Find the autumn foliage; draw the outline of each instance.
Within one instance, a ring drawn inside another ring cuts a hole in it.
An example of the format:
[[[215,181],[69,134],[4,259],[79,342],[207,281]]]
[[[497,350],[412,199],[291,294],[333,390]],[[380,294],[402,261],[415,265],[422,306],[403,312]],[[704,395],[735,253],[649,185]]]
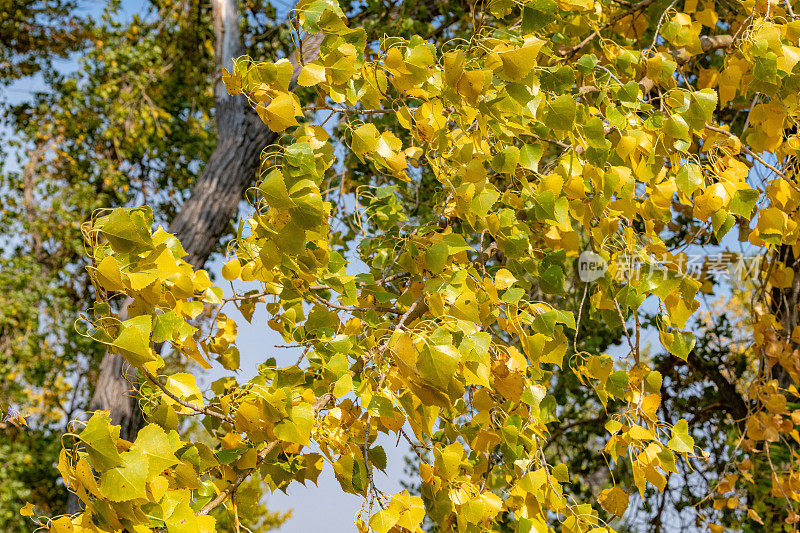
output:
[[[317,58],[301,66],[294,92],[292,63],[239,58],[223,78],[230,95],[245,94],[269,129],[286,133],[279,145],[264,148],[261,176],[251,195],[253,210],[240,223],[222,274],[236,292],[227,296],[206,272],[186,263],[180,241],[155,225],[147,207],[100,211],[84,228],[98,300],[79,327],[88,336],[123,356],[139,373],[138,393],[147,423],[133,443],[123,440],[104,412],[97,412],[64,437],[58,470],[86,507],[81,513],[51,520],[24,510],[50,531],[215,531],[222,508],[238,517],[237,491],[253,478],[272,491],[316,480],[323,468],[333,470],[342,490],[365,498],[355,524],[361,532],[452,531],[611,532],[635,499],[657,498],[684,469],[702,469],[710,454],[695,444],[698,427],[667,407],[665,374],[673,368],[703,369],[692,357],[704,345],[691,321],[714,283],[687,271],[687,254],[738,241],[767,259],[739,291],[742,371],[717,370],[743,407],[725,404],[724,462],[706,497],[692,502],[701,527],[770,527],[795,530],[800,504],[798,457],[800,330],[793,321],[800,190],[795,177],[800,111],[800,26],[790,2],[746,3],[563,0],[495,1],[475,6],[470,34],[449,40],[391,36],[372,43],[333,0],[301,1],[294,20],[309,35],[325,33]],[[282,366],[266,356],[252,380],[238,379],[237,325],[225,312],[234,306],[247,318],[265,306],[271,328],[303,353],[297,364]],[[373,472],[386,466],[378,435],[408,443],[418,459],[418,491],[387,494],[373,483]],[[587,486],[588,475],[550,447],[567,429],[587,423],[607,474],[600,486]],[[231,373],[202,391],[190,373],[169,371],[169,359],[182,357],[205,369],[215,361]],[[578,256],[590,249],[608,268],[597,280],[583,281],[576,272]],[[356,177],[340,184],[339,204],[333,201],[331,180],[345,172]],[[617,350],[585,339],[602,334],[622,343]],[[185,431],[186,418],[202,421],[204,437]],[[656,331],[659,347],[643,345],[646,330]]]

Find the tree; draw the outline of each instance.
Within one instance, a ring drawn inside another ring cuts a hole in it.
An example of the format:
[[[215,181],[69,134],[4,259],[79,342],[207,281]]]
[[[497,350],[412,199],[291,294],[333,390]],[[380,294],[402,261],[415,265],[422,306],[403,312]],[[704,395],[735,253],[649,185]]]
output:
[[[202,266],[217,248],[221,237],[226,234],[248,187],[252,184],[260,162],[259,156],[263,148],[275,142],[279,136],[277,132],[265,127],[244,99],[234,97],[224,90],[221,73],[226,65],[245,51],[239,28],[239,2],[235,0],[213,0],[212,5],[214,23],[216,76],[214,91],[218,143],[193,187],[190,196],[170,223],[169,229],[179,237],[188,255],[187,260],[197,267]],[[134,438],[142,420],[135,396],[128,395],[131,378],[120,354],[108,353],[101,363],[98,384],[90,405],[91,410],[110,410],[112,422],[122,424],[122,437]],[[298,49],[286,57],[294,66],[291,87],[299,73],[297,63],[315,58],[321,36],[317,35],[302,40]],[[369,6],[358,15],[367,19],[377,6]],[[396,19],[402,14],[399,9],[389,13],[391,19]],[[450,15],[438,23],[440,29],[450,22]],[[423,21],[436,18],[436,11],[426,16]],[[412,11],[417,4],[411,2],[405,9]],[[387,19],[385,12],[378,20]],[[455,15],[459,18],[462,14],[458,9]]]
[[[197,264],[202,264],[231,232],[231,221],[246,190],[254,181],[260,150],[276,138],[245,104],[243,97],[227,99],[223,88],[218,100],[231,102],[219,125],[226,131],[225,147],[217,150],[213,85],[225,61],[245,50],[252,54],[276,54],[292,57],[288,26],[272,6],[255,0],[236,3],[215,3],[218,13],[227,8],[228,35],[241,30],[239,45],[212,53],[215,42],[212,7],[203,3],[163,2],[148,4],[128,21],[120,14],[118,2],[110,2],[100,21],[63,24],[72,39],[92,35],[75,75],[46,71],[46,91],[11,109],[14,138],[21,154],[20,171],[6,172],[2,177],[5,205],[1,216],[4,226],[0,308],[3,408],[13,406],[25,415],[32,429],[0,436],[3,445],[15,450],[23,466],[30,458],[31,442],[49,453],[35,457],[44,465],[55,463],[59,437],[67,421],[90,409],[110,409],[114,421],[124,421],[123,436],[133,439],[141,419],[119,356],[103,357],[103,348],[75,331],[74,322],[95,297],[87,276],[79,226],[94,210],[106,206],[125,206],[146,200],[158,222],[186,228],[181,233]],[[59,507],[54,475],[32,476],[21,465],[18,478],[27,487],[33,478],[42,487],[32,487],[29,496],[11,490],[5,499],[13,503],[3,517],[16,515],[14,500],[23,496],[51,514]],[[375,4],[361,10],[365,28],[373,33],[402,16],[403,8],[372,17],[382,6]],[[438,14],[434,8],[408,1],[404,7],[417,13],[430,12],[422,21],[401,20],[404,28],[428,32]],[[33,51],[44,65],[56,54],[39,41]],[[67,17],[75,5],[64,3],[50,15]],[[21,14],[19,24],[44,21],[42,11],[26,20]],[[27,526],[0,522],[3,530],[25,530]],[[7,31],[12,38],[25,41],[24,31]],[[39,445],[42,438],[54,439],[52,445]],[[73,43],[76,50],[87,45],[84,40]],[[439,20],[450,25],[450,13]],[[197,220],[212,221],[202,229]],[[221,18],[216,34],[224,33]],[[226,191],[226,202],[220,202],[221,192]],[[117,310],[122,299],[111,304]],[[172,359],[173,368],[183,362]]]
[[[114,209],[85,225],[98,301],[86,321],[87,333],[132,366],[141,382],[137,395],[147,423],[133,440],[120,439],[120,429],[101,411],[67,437],[59,466],[65,481],[87,505],[81,514],[40,523],[54,530],[69,527],[96,530],[150,528],[213,530],[222,505],[236,517],[239,490],[248,479],[260,478],[273,490],[314,479],[328,461],[344,490],[365,497],[359,530],[416,531],[426,516],[437,529],[608,530],[627,512],[635,491],[655,530],[664,526],[665,495],[696,464],[711,495],[698,504],[692,520],[713,530],[769,523],[796,530],[799,488],[795,466],[798,368],[793,313],[800,188],[794,179],[800,31],[792,4],[704,5],[653,2],[496,2],[472,10],[466,39],[389,36],[377,42],[347,24],[344,10],[331,0],[299,4],[296,27],[321,38],[318,59],[303,64],[296,81],[316,94],[307,106],[290,89],[296,68],[286,58],[262,64],[243,57],[224,75],[228,93],[244,93],[272,132],[287,132],[284,143],[265,152],[252,214],[238,227],[223,274],[227,280],[259,281],[263,289],[225,298],[206,273],[188,262],[179,239],[155,225],[148,208]],[[718,342],[696,337],[687,324],[715,283],[689,275],[686,250],[715,250],[735,226],[742,240],[769,258],[735,311],[745,318],[700,323]],[[201,392],[190,373],[169,371],[155,345],[163,343],[204,367],[213,359],[232,372],[238,365],[236,326],[223,311],[235,304],[247,318],[258,304],[267,306],[270,327],[303,350],[297,365],[283,366],[268,358],[248,383],[227,376]],[[406,440],[419,455],[419,494],[383,494],[371,474],[385,464],[385,451],[375,444],[378,433]],[[710,381],[719,389],[700,401],[723,406],[682,416],[695,408],[685,400]],[[180,419],[200,418],[212,443],[181,433]],[[190,322],[208,306],[218,306],[211,332],[201,332]],[[702,467],[711,430],[726,437],[713,445],[718,463]],[[655,331],[663,348],[651,352],[641,343],[645,332]],[[615,355],[603,353],[619,330],[623,348]],[[131,299],[124,315],[108,303],[122,297]],[[315,122],[340,117],[333,134]]]
[[[75,14],[78,2],[71,0],[5,0],[0,6],[0,84],[6,84],[12,81],[45,71],[49,71],[52,66],[52,60],[57,57],[65,58],[72,52],[82,47],[84,40],[91,36],[92,26],[86,19]]]

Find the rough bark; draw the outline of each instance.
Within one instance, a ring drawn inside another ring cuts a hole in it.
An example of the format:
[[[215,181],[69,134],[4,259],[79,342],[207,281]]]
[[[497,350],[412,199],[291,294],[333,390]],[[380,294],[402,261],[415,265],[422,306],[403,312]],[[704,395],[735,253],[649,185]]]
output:
[[[252,110],[244,96],[232,96],[227,93],[221,75],[223,67],[231,71],[232,59],[243,54],[243,47],[238,24],[238,11],[237,0],[212,0],[215,38],[215,54],[218,59],[215,87],[215,100],[218,143],[192,191],[191,195],[170,225],[169,231],[177,235],[188,254],[187,261],[200,269],[216,247],[237,209],[244,192],[253,179],[260,164],[259,155],[262,149],[275,141],[278,136],[266,127]]]

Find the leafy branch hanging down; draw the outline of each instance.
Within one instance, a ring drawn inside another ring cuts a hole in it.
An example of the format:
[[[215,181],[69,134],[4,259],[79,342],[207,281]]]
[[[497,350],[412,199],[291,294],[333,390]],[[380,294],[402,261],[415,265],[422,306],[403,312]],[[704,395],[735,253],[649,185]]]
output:
[[[720,375],[748,409],[724,453],[739,474],[720,478],[713,497],[698,503],[697,521],[719,531],[718,519],[763,522],[762,513],[780,517],[791,530],[799,520],[800,472],[796,466],[799,330],[784,326],[786,310],[772,299],[794,282],[794,267],[776,259],[757,276],[748,318],[748,378],[731,385],[732,370],[705,363],[688,321],[699,308],[705,285],[687,270],[686,246],[714,248],[736,226],[742,241],[767,254],[798,244],[800,196],[788,165],[800,147],[795,126],[800,113],[800,25],[787,3],[704,6],[691,2],[498,1],[474,7],[471,37],[436,44],[420,36],[391,36],[369,43],[364,29],[352,28],[335,0],[301,1],[296,12],[297,28],[322,38],[318,58],[303,65],[297,80],[306,93],[291,92],[293,64],[239,58],[223,78],[231,95],[245,94],[269,129],[285,133],[284,144],[265,154],[252,212],[240,225],[222,276],[261,287],[226,299],[203,270],[194,271],[177,239],[154,225],[148,209],[118,209],[87,224],[94,283],[99,296],[89,335],[120,354],[148,380],[138,390],[148,423],[133,443],[118,439],[119,430],[100,412],[67,438],[59,466],[65,481],[86,505],[79,515],[38,522],[53,531],[214,531],[214,509],[230,506],[244,480],[257,476],[273,491],[316,480],[323,468],[332,468],[342,490],[365,499],[355,523],[361,532],[418,532],[426,519],[440,531],[613,531],[636,499],[673,490],[672,481],[706,459],[686,418],[672,416],[662,394],[670,388],[643,341],[648,326],[671,358]],[[190,324],[206,307],[232,304],[249,320],[256,306],[265,306],[270,328],[304,351],[297,364],[282,366],[269,357],[249,381],[228,375],[201,392],[191,374],[165,372],[159,342],[207,369],[215,360],[231,373],[238,368],[237,325],[221,311],[207,336]],[[386,451],[375,442],[382,435],[410,441],[419,454],[419,493],[386,494],[377,485],[372,471],[386,467]],[[585,447],[605,462],[598,491],[579,491],[584,479],[558,444],[576,430],[586,435]],[[611,354],[585,344],[590,319],[615,331],[622,347]],[[587,249],[605,269],[589,281],[572,274],[577,258]],[[180,433],[186,417],[200,418],[212,445]],[[123,322],[106,302],[121,295],[133,299]],[[674,228],[678,215],[688,218],[693,232]],[[317,122],[335,117],[339,124],[327,129]],[[642,318],[657,309],[649,327]]]

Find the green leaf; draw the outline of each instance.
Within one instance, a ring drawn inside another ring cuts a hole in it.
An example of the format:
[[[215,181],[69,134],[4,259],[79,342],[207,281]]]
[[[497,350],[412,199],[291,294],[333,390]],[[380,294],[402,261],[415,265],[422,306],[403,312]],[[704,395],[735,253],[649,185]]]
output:
[[[512,145],[507,147],[492,158],[491,165],[493,170],[498,173],[512,174],[516,168],[520,158],[520,151],[517,147]]]
[[[385,471],[387,464],[387,458],[385,450],[380,446],[375,446],[369,450],[368,454],[371,464],[380,470]]]
[[[684,118],[679,115],[674,114],[665,121],[664,128],[665,133],[674,139],[688,141],[690,141],[689,126]]]
[[[597,57],[593,54],[585,54],[580,57],[576,63],[576,65],[581,74],[585,76],[592,73],[598,61]]]
[[[704,180],[702,170],[696,163],[685,163],[679,167],[675,180],[676,180],[676,185],[679,191],[687,196],[691,196],[692,193],[704,185]]]
[[[623,398],[625,393],[627,390],[629,382],[629,376],[627,372],[623,371],[617,371],[610,375],[606,384],[606,389],[608,393],[618,398]]]
[[[545,124],[551,129],[563,131],[567,131],[572,129],[576,117],[577,109],[577,105],[574,97],[565,93],[549,103],[548,111],[545,117]]]
[[[367,487],[368,479],[366,470],[361,453],[356,454],[351,452],[341,456],[337,462],[333,465],[334,469],[334,473],[342,488],[345,492],[364,495]]]
[[[731,213],[739,215],[749,220],[752,216],[752,211],[756,204],[759,197],[759,193],[757,190],[748,188],[749,189],[741,189],[736,191],[728,208]]]
[[[417,367],[420,374],[427,383],[440,389],[446,390],[458,367],[460,359],[460,354],[452,345],[435,345],[425,347],[420,354],[417,363]]]
[[[660,334],[661,340],[667,350],[673,355],[681,359],[686,360],[689,354],[696,344],[696,338],[692,332],[676,330],[671,332],[666,332],[662,331]]]
[[[107,412],[98,412],[91,417],[83,431],[79,435],[89,456],[89,461],[95,470],[102,472],[124,464],[116,446],[120,430],[119,426],[111,426],[109,417]]]
[[[150,346],[150,336],[152,323],[151,315],[142,315],[128,320],[122,323],[122,330],[118,336],[111,344],[132,366],[140,366],[147,362],[156,360],[156,356]]]
[[[526,144],[520,149],[519,164],[524,168],[533,171],[538,171],[539,162],[543,154],[543,147],[539,144]]]
[[[146,489],[146,482],[148,478],[148,462],[143,450],[131,450],[120,455],[124,465],[106,471],[101,475],[100,490],[101,494],[110,501],[119,502],[147,498]]]
[[[124,208],[114,209],[109,215],[98,220],[97,224],[104,237],[108,240],[115,252],[120,253],[141,252],[153,249],[151,230],[153,223],[153,216],[150,208],[141,207],[137,208]]]
[[[269,206],[276,209],[288,209],[295,206],[294,201],[289,196],[284,180],[283,175],[280,170],[275,169],[266,176],[259,187],[261,193]]]
[[[152,341],[156,343],[162,343],[167,341],[176,339],[185,322],[179,314],[172,310],[166,312],[156,316],[153,322]]]
[[[717,104],[717,94],[715,90],[711,89],[702,89],[704,90],[692,92],[690,96],[690,102],[688,111],[684,115],[686,121],[691,128],[696,131],[702,131],[706,124],[713,121],[713,114]]]
[[[485,188],[472,199],[470,207],[471,211],[480,217],[485,217],[496,202],[499,199],[500,195],[494,188]]]
[[[313,406],[306,404],[300,404],[292,407],[290,417],[275,426],[274,432],[277,437],[282,440],[295,443],[302,445],[307,445],[311,436],[311,432],[314,422],[314,411]]]
[[[427,267],[433,274],[437,274],[441,272],[447,263],[449,256],[449,248],[447,244],[443,242],[439,242],[429,247],[425,254]]]

